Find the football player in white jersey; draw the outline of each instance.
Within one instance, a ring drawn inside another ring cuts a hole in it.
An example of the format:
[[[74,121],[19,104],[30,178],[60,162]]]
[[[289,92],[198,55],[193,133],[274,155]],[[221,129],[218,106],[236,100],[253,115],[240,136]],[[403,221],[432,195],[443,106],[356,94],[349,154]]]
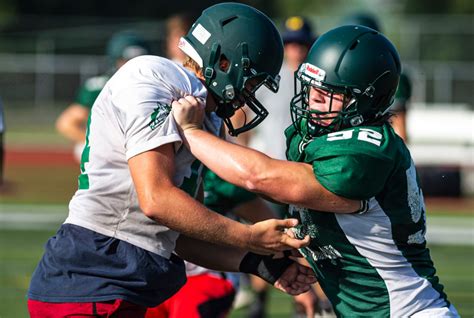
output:
[[[290,294],[305,292],[316,279],[310,269],[295,262],[286,253],[275,258],[273,254],[307,246],[310,237],[298,240],[284,230],[297,225],[297,220],[270,220],[247,226],[208,210],[194,198],[199,195],[202,164],[183,146],[177,124],[170,114],[172,101],[197,102],[209,111],[202,128],[217,136],[223,120],[229,124],[228,118],[245,102],[256,110],[256,117],[247,125],[235,128],[230,125],[228,130],[238,133],[256,125],[265,117],[266,110],[254,97],[254,90],[262,84],[276,91],[278,87],[277,75],[282,63],[282,45],[280,36],[270,19],[254,8],[237,3],[223,3],[206,9],[180,45],[183,50],[190,57],[184,67],[164,58],[146,55],[132,59],[118,70],[106,84],[93,105],[87,126],[86,143],[81,159],[81,172],[78,189],[69,204],[69,215],[54,237],[47,242],[44,254],[32,276],[28,293],[28,304],[30,317],[98,316],[143,317],[147,308],[156,306],[178,291],[186,280],[184,262],[175,253],[189,261],[211,269],[244,272],[258,275]]]
[[[202,111],[197,103],[176,101],[172,104],[174,117],[181,126],[185,143],[194,155],[224,180],[290,205],[289,215],[302,221],[294,230],[296,237],[311,236],[310,245],[300,250],[317,275],[322,288],[330,300],[337,315],[341,317],[457,317],[458,313],[450,302],[438,277],[425,239],[426,221],[423,194],[418,184],[415,165],[405,144],[389,124],[390,109],[400,78],[401,64],[397,50],[387,38],[373,29],[358,25],[348,25],[333,29],[320,36],[295,74],[295,95],[289,105],[293,122],[285,131],[288,161],[275,160],[257,151],[224,141],[200,129]],[[353,206],[348,206],[349,202],[362,204],[359,210]]]

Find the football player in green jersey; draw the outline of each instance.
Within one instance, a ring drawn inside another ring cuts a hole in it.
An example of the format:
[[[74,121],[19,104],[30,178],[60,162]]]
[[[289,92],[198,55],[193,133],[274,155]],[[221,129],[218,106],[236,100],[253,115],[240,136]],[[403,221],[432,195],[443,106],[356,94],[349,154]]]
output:
[[[296,237],[311,236],[310,245],[300,250],[316,272],[323,289],[331,301],[338,316],[389,316],[438,317],[457,316],[456,309],[448,300],[439,281],[425,241],[426,224],[424,199],[417,180],[416,170],[409,152],[402,139],[396,135],[388,122],[390,110],[400,77],[400,60],[397,50],[387,38],[373,29],[353,25],[335,28],[320,36],[313,45],[305,61],[295,74],[295,95],[290,104],[293,123],[285,132],[287,140],[287,161],[274,160],[257,151],[223,141],[199,129],[203,114],[202,107],[190,100],[173,102],[173,112],[189,149],[198,159],[224,179],[237,185],[290,205],[289,214],[302,222],[293,230]]]

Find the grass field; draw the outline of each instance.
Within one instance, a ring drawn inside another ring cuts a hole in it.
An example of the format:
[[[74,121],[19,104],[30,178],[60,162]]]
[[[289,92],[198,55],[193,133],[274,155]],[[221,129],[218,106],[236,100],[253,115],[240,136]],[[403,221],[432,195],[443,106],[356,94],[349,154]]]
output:
[[[43,245],[50,236],[54,234],[55,230],[13,230],[3,229],[0,233],[0,267],[1,271],[0,280],[0,318],[15,318],[28,317],[26,307],[26,292],[32,272],[42,254]],[[432,245],[430,249],[439,274],[451,301],[455,304],[460,314],[464,317],[474,317],[474,279],[473,275],[474,253],[474,246],[448,246]],[[290,297],[273,289],[267,308],[270,317],[291,317],[292,306]],[[231,318],[245,317],[245,308],[232,313]]]
[[[8,181],[7,186],[0,194],[0,318],[16,318],[27,317],[26,302],[26,292],[31,275],[42,253],[43,246],[48,238],[53,235],[60,223],[62,217],[66,218],[67,204],[77,185],[78,166],[71,161],[66,160],[60,150],[56,155],[54,151],[48,156],[30,158],[32,153],[18,153],[14,156],[7,154],[7,162],[5,174]],[[448,225],[452,227],[461,224],[471,228],[471,235],[465,245],[449,245],[437,244],[430,247],[441,281],[445,286],[449,297],[463,317],[474,317],[474,249],[472,233],[473,216],[472,202],[459,204],[459,200],[441,201],[428,201],[428,211],[435,211],[434,215],[429,215],[429,221],[437,226]],[[291,317],[292,309],[291,298],[273,289],[268,305],[268,317]],[[37,213],[37,217],[33,217],[25,221],[20,220],[25,215],[20,212]],[[232,313],[231,318],[246,317],[244,309]],[[453,216],[459,217],[455,223],[449,224]],[[9,221],[7,217],[17,217],[16,221]],[[15,140],[22,141],[21,133]],[[64,144],[59,144],[58,148],[65,149]],[[47,134],[54,140],[52,133]],[[458,235],[454,232],[449,235]]]

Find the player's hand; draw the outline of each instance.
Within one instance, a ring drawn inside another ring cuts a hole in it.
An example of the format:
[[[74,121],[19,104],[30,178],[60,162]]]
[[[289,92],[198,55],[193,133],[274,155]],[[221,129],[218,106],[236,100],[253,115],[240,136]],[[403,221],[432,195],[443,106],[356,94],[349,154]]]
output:
[[[297,313],[303,315],[303,313],[307,317],[314,317],[315,313],[317,309],[317,302],[318,300],[316,295],[313,289],[311,287],[308,291],[295,296],[294,297],[295,308]]]
[[[284,292],[294,296],[304,293],[310,290],[312,285],[317,281],[316,277],[312,269],[308,267],[302,265],[296,262],[290,265],[274,284],[274,287]]]
[[[193,96],[186,96],[184,97],[172,102],[172,113],[174,117],[176,122],[180,127],[183,132],[189,129],[199,129],[201,128],[205,113],[205,103],[200,99],[196,98]]]
[[[290,229],[298,224],[298,219],[286,219],[282,220],[276,219],[270,219],[250,225],[251,233],[248,243],[248,250],[261,254],[273,254],[287,250],[298,249],[309,245],[310,239],[308,235],[303,239],[298,239],[293,236]]]

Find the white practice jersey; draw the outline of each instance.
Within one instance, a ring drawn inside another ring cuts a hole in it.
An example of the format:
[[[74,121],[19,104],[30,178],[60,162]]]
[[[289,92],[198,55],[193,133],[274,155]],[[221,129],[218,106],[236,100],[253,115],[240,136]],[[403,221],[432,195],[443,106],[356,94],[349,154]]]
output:
[[[178,233],[145,216],[140,209],[136,193],[127,162],[132,157],[165,144],[174,143],[175,149],[175,168],[174,183],[195,197],[200,182],[202,166],[182,144],[178,129],[170,110],[172,101],[188,95],[206,99],[207,90],[195,76],[181,66],[167,59],[155,56],[141,56],[131,60],[118,70],[105,86],[92,107],[87,130],[86,143],[81,159],[81,174],[79,178],[79,188],[69,205],[69,215],[65,222],[81,226],[107,236],[126,241],[136,246],[168,258],[174,249]],[[204,127],[217,135],[222,122],[214,113],[205,120]]]

